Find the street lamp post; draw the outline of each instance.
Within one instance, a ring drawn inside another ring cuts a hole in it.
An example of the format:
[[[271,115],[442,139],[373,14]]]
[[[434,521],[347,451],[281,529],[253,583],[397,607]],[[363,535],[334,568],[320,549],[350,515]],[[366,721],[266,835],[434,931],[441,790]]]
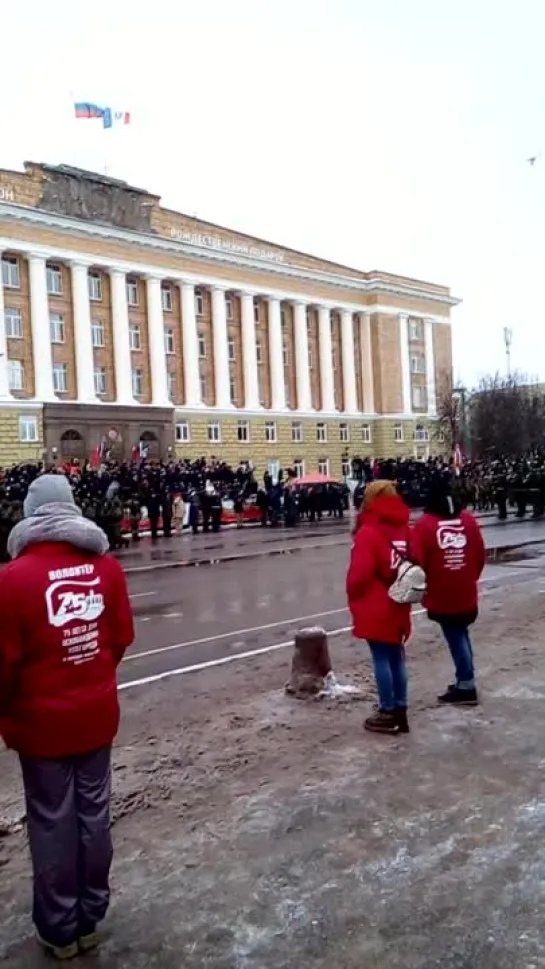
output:
[[[507,369],[507,377],[510,378],[511,374],[511,349],[513,333],[512,328],[504,327],[503,333],[505,346]]]

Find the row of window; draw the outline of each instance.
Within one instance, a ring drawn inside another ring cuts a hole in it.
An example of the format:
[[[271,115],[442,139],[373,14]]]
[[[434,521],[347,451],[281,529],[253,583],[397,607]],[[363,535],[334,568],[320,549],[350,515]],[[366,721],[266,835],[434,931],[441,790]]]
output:
[[[24,363],[20,360],[9,360],[8,365],[8,383],[10,391],[21,392],[25,390],[25,372]],[[63,394],[68,392],[68,367],[66,363],[55,363],[52,368],[53,386],[55,394]],[[107,373],[106,367],[94,367],[94,384],[96,396],[103,396],[108,394]],[[131,372],[132,390],[134,397],[138,398],[143,396],[144,381],[143,372],[140,368],[134,368]],[[176,387],[174,374],[168,374],[169,380],[169,394],[171,399],[175,399]]]
[[[222,439],[221,432],[221,423],[216,420],[209,420],[207,428],[207,436],[209,443],[221,443]],[[175,434],[177,443],[191,443],[189,422],[183,421],[176,424]],[[251,439],[250,432],[250,421],[240,419],[237,423],[237,439],[239,443],[250,443]],[[277,443],[277,425],[275,421],[266,421],[264,427],[264,436],[266,443]],[[293,421],[291,425],[291,439],[293,443],[303,443],[304,438],[302,421]],[[327,424],[318,421],[315,431],[317,443],[328,443],[328,431]],[[372,443],[372,429],[370,425],[362,425],[361,430],[361,442],[367,444]],[[339,429],[340,433],[339,439],[341,443],[348,443],[350,439],[350,430],[348,424],[341,424]]]
[[[19,259],[14,256],[3,256],[2,261],[2,283],[6,289],[20,289],[20,282]],[[61,266],[53,264],[46,264],[46,282],[48,294],[54,296],[63,296],[63,279]],[[88,274],[88,288],[90,300],[94,302],[101,301],[103,297],[102,278],[101,273],[90,270]],[[126,282],[127,304],[131,307],[138,307],[140,303],[138,278],[128,276]],[[170,313],[173,309],[173,291],[170,283],[164,282],[161,287],[163,311]],[[204,295],[198,288],[195,292],[195,312],[197,317],[202,317],[204,313]],[[232,321],[234,317],[234,302],[232,294],[226,294],[225,301],[227,321]],[[257,324],[260,320],[260,298],[254,298],[254,318]],[[281,322],[282,328],[286,328],[286,316],[285,307],[281,305]],[[332,311],[330,316],[331,326],[333,327],[339,315]],[[307,309],[307,328],[311,330],[312,322],[309,309]]]

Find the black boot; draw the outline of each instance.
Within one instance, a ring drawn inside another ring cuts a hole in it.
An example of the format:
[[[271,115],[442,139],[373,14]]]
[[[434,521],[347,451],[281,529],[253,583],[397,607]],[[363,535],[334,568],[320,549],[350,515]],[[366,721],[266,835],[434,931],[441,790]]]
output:
[[[469,689],[461,689],[457,686],[450,685],[446,692],[438,697],[438,702],[443,705],[472,706],[477,706],[479,702],[477,691],[475,688]]]
[[[407,714],[407,708],[398,708],[395,712],[395,714],[400,733],[408,734],[410,731]]]
[[[366,731],[394,735],[400,733],[400,728],[396,712],[392,711],[384,711],[379,709],[376,713],[367,718],[363,724]]]

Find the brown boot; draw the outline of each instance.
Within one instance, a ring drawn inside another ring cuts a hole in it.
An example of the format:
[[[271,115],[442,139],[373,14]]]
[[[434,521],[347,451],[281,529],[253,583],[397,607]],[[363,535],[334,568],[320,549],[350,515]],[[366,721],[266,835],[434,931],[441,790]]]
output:
[[[398,708],[395,712],[395,714],[399,728],[399,733],[403,733],[406,734],[410,732],[407,714],[407,708]]]
[[[371,732],[394,735],[400,733],[400,728],[397,713],[379,710],[377,712],[366,719],[364,723],[364,729]]]

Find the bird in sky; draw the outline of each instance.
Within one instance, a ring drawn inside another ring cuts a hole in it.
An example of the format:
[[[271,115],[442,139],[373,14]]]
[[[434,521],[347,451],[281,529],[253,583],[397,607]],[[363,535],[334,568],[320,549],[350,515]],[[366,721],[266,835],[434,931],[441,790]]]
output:
[[[534,166],[536,162],[541,155],[541,153],[539,153],[535,155],[530,157],[526,160],[527,162],[530,166]]]

